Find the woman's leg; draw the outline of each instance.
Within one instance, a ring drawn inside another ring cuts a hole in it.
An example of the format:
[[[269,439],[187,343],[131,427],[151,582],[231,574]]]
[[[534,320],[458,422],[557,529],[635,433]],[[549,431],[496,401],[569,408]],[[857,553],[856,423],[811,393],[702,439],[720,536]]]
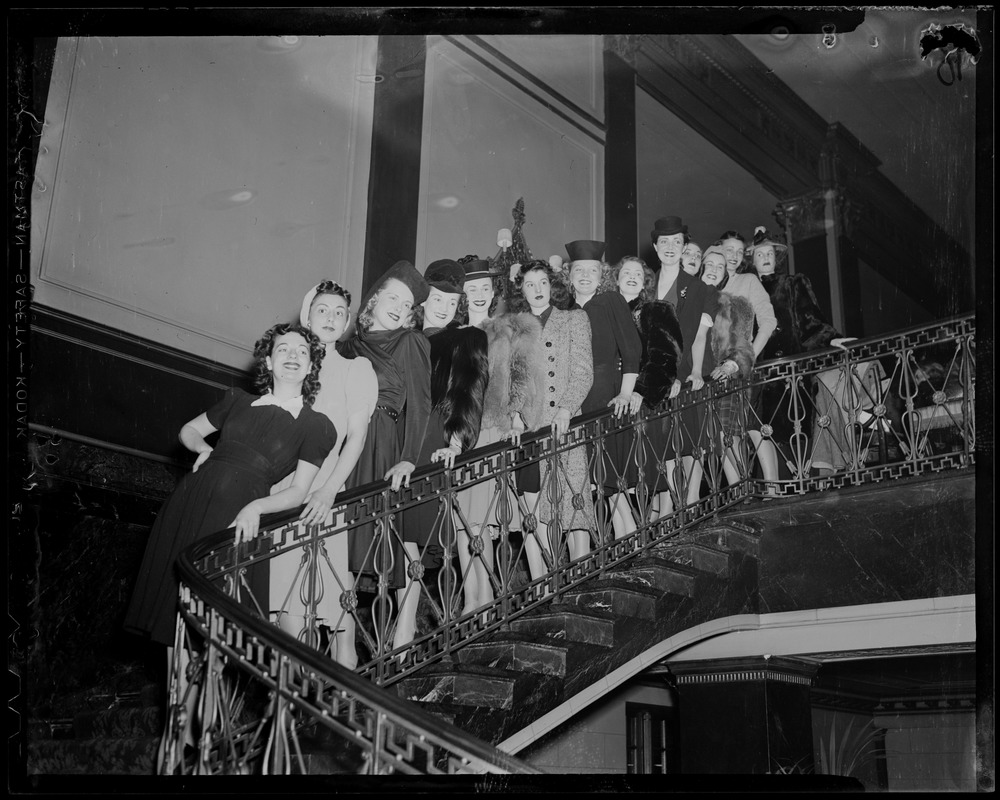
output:
[[[494,546],[489,527],[484,525],[482,532],[483,549],[481,554],[473,560],[473,565],[477,575],[478,596],[475,607],[480,607],[492,603],[494,599],[494,593],[492,583],[492,574],[494,566]]]
[[[527,531],[522,519],[522,533],[526,555],[532,580],[538,579],[550,571],[545,556],[548,555],[550,563],[552,551],[549,545],[547,524],[538,520],[538,492],[525,492],[524,497],[528,511],[536,520],[536,526],[534,531]]]
[[[588,530],[574,529],[567,532],[567,542],[571,561],[584,557],[591,552],[590,532]]]
[[[472,532],[471,536],[462,527],[457,530],[458,553],[460,565],[463,594],[463,604],[462,614],[468,613],[478,606],[479,588],[479,572],[476,568],[476,558],[471,549],[471,542],[481,529],[479,525],[472,525]]]
[[[748,432],[755,449],[761,467],[764,480],[770,482],[778,480],[778,454],[776,446],[769,438],[764,438],[760,431],[752,430]],[[766,489],[766,494],[771,495],[776,493],[773,485],[769,485]]]
[[[416,620],[420,594],[420,585],[410,577],[410,570],[406,568],[406,583],[404,587],[397,590],[398,613],[393,643],[394,649],[404,646],[413,640],[415,634]],[[420,546],[413,542],[402,542],[407,555],[406,564],[410,564],[420,560]]]
[[[687,489],[685,501],[687,505],[697,503],[701,495],[701,485],[704,468],[702,462],[691,456],[683,456],[682,461],[687,479]]]
[[[635,521],[627,495],[623,493],[615,493],[612,497],[611,501],[612,515],[612,523],[616,539],[621,539],[633,533],[636,529]]]

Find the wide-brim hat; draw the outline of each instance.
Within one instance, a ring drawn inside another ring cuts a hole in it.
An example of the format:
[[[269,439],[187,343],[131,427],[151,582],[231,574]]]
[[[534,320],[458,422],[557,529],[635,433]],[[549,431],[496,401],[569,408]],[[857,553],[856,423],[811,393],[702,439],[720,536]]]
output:
[[[606,246],[606,242],[591,240],[577,240],[564,245],[569,256],[569,262],[582,261],[603,261]]]
[[[776,252],[783,252],[788,249],[783,240],[784,237],[777,234],[771,235],[764,226],[758,226],[755,230],[752,242],[748,247],[746,251],[748,255],[752,256],[754,250],[758,247],[769,245],[773,246]]]
[[[657,219],[654,224],[651,234],[651,238],[654,244],[660,236],[671,236],[679,233],[688,234],[688,227],[683,224],[681,217],[677,216],[668,216]]]
[[[426,300],[429,293],[429,286],[424,278],[409,261],[401,260],[397,262],[378,278],[366,294],[359,307],[364,310],[368,303],[382,285],[389,279],[397,279],[406,285],[412,293],[414,298],[413,302],[414,306],[420,305]]]
[[[492,271],[489,260],[479,259],[475,259],[462,264],[464,271],[464,281],[474,280],[484,278],[492,278],[502,274],[498,272]]]
[[[425,269],[424,278],[428,286],[448,294],[462,294],[466,275],[465,271],[462,266],[452,259],[441,259],[433,262]]]

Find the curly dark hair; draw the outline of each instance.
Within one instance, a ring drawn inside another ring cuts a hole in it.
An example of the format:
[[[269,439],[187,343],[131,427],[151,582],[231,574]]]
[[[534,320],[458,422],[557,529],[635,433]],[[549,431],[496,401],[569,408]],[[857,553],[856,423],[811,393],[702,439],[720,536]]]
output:
[[[711,246],[721,246],[726,239],[736,239],[742,242],[744,249],[744,255],[742,260],[736,271],[737,274],[743,273],[753,269],[753,264],[749,261],[747,251],[748,243],[745,237],[737,231],[733,230],[725,230]],[[728,275],[728,267],[727,269],[727,277]]]
[[[643,287],[639,295],[640,302],[644,302],[648,299],[655,297],[657,279],[656,274],[639,256],[626,255],[611,267],[607,277],[608,287],[603,290],[618,291],[618,282],[621,270],[626,263],[634,262],[641,266],[644,276]]]
[[[463,325],[467,324],[468,320],[468,300],[464,292],[459,297],[458,304],[455,315],[451,324],[456,323]],[[424,309],[423,304],[414,307],[411,314],[411,318],[413,323],[412,327],[418,331],[423,329],[424,317]]]
[[[267,366],[266,358],[272,354],[275,338],[288,333],[296,333],[302,336],[309,345],[311,362],[311,368],[302,385],[303,404],[311,407],[320,388],[319,372],[326,349],[317,336],[298,323],[282,323],[272,327],[256,342],[254,350],[255,361],[253,370],[255,390],[262,396],[273,388],[273,376]]]
[[[550,280],[550,306],[562,310],[568,309],[573,303],[573,297],[566,283],[567,278],[564,272],[556,272],[548,262],[538,259],[527,262],[521,266],[513,282],[515,291],[508,300],[508,310],[513,313],[530,312],[530,307],[523,295],[522,288],[525,275],[533,271],[543,271]]]
[[[325,279],[317,285],[315,294],[312,303],[315,303],[316,298],[324,294],[336,295],[344,298],[349,308],[351,303],[351,295],[349,291],[336,282],[328,279]]]

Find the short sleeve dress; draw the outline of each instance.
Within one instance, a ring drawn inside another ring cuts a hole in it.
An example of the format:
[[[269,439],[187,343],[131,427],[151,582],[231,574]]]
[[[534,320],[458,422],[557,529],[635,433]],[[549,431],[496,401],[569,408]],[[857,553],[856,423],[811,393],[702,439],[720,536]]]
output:
[[[166,645],[173,645],[179,583],[175,570],[176,559],[185,548],[204,537],[227,528],[242,508],[252,500],[268,496],[271,486],[296,468],[299,460],[320,466],[336,442],[336,432],[330,420],[304,405],[297,416],[275,405],[251,406],[257,397],[239,389],[232,389],[206,413],[213,427],[221,431],[217,445],[197,471],[186,474],[163,506],[153,526],[124,623],[124,629]]]

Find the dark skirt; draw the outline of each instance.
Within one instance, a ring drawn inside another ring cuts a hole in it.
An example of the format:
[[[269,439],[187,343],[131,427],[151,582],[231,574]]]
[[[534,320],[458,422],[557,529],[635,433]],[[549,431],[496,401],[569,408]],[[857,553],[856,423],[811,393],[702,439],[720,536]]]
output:
[[[176,571],[176,562],[181,552],[200,539],[227,528],[242,508],[251,501],[268,495],[271,485],[266,460],[250,448],[236,443],[220,443],[196,472],[186,474],[164,504],[153,525],[124,622],[125,630],[168,646],[173,646],[178,601],[179,581]],[[267,600],[267,578],[266,565],[252,571],[250,586],[255,598]]]
[[[444,543],[450,544],[451,550],[455,553],[454,513],[447,505],[447,497],[439,496],[419,505],[408,508],[398,515],[403,541],[417,544],[420,548],[422,562],[426,568],[437,568],[443,563]],[[431,463],[431,457],[435,451],[445,446],[443,422],[440,412],[432,410],[429,417],[423,445],[418,461],[417,466],[424,466]]]
[[[366,521],[348,531],[348,567],[357,577],[355,588],[360,591],[377,591],[378,568],[387,573],[389,588],[399,588],[405,585],[405,557],[401,542],[399,514],[385,518],[393,523],[387,531],[387,536],[376,537],[375,521]],[[395,421],[382,407],[377,407],[369,422],[367,438],[357,464],[347,484],[347,488],[353,488],[375,481],[382,481],[387,471],[400,460],[401,448]]]

